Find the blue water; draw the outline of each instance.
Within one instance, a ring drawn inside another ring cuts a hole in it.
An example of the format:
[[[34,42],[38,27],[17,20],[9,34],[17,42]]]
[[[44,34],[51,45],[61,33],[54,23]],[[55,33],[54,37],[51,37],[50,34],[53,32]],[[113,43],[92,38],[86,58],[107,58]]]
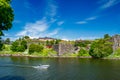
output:
[[[0,57],[0,80],[120,80],[120,60],[107,60],[87,59],[69,58],[37,58],[19,57]],[[47,68],[35,68],[35,66],[39,66],[40,65],[49,65],[49,67]]]

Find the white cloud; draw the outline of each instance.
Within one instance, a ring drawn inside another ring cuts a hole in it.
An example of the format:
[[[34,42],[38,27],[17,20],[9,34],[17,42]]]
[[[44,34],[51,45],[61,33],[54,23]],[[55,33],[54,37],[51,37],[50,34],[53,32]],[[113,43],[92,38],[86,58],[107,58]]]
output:
[[[97,16],[93,16],[91,17],[90,17],[84,20],[88,21],[90,20],[94,20],[98,17]]]
[[[38,20],[34,22],[32,22],[26,23],[23,30],[16,34],[16,36],[25,36],[26,35],[31,37],[32,38],[45,37],[46,36],[50,37],[54,35],[57,35],[59,31],[59,29],[55,28],[57,29],[53,29],[53,31],[49,31],[48,28],[50,28],[52,24],[56,22],[58,20],[56,19],[55,18],[57,11],[57,6],[55,2],[53,1],[55,0],[49,0],[45,2],[47,3],[47,4],[45,12],[45,15],[42,20]],[[60,23],[58,24],[61,25],[64,23],[62,22]]]
[[[57,26],[62,26],[60,25],[64,24],[64,21],[60,21],[56,23],[59,25]]]
[[[96,20],[95,19],[99,16],[93,16],[91,17],[84,19],[86,20],[76,22],[76,24],[84,24],[88,23],[88,21]]]
[[[52,17],[52,18],[56,16],[57,10],[57,6],[54,0],[48,0],[47,3],[46,12],[46,16],[48,16]]]
[[[76,22],[76,24],[86,24],[88,22],[86,21],[78,21],[80,22]]]
[[[57,21],[57,19],[51,18],[50,21],[50,23],[53,23]]]
[[[105,9],[115,5],[119,3],[120,3],[120,0],[103,0],[105,1],[101,0],[101,3],[103,3],[102,6],[100,6],[101,9]]]
[[[60,29],[56,29],[51,32],[46,35],[49,36],[49,37],[54,35],[58,34],[59,30]]]
[[[39,33],[46,31],[49,27],[49,26],[46,21],[47,20],[42,19],[44,20],[39,20],[34,23],[28,23],[24,26],[24,30],[18,33],[17,36],[23,36],[27,35],[30,36],[34,36],[39,35]]]
[[[49,24],[45,21],[47,20],[42,19],[42,20],[37,21],[34,23],[28,23],[25,25],[23,30],[16,34],[16,36],[25,36],[26,35],[31,37],[32,38],[45,37],[45,36],[50,37],[54,35],[57,35],[60,29],[57,28],[52,31],[48,31],[48,27],[49,28],[51,24]]]
[[[51,12],[50,10],[50,14],[53,18],[56,14],[57,10],[57,6],[53,4],[51,4],[50,6]]]

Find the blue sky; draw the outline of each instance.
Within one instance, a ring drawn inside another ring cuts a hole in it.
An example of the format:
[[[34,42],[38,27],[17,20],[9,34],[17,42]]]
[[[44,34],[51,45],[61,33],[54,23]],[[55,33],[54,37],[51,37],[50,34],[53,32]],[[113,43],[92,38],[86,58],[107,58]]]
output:
[[[44,36],[50,37],[64,39],[72,40],[79,39],[93,39],[103,37],[103,35],[107,33],[111,35],[119,34],[120,32],[120,0],[12,0],[12,4],[11,5],[14,10],[15,18],[13,22],[13,27],[9,31],[5,31],[5,37],[9,37],[13,40],[19,37],[21,37],[27,35],[31,37],[31,38],[46,37]]]

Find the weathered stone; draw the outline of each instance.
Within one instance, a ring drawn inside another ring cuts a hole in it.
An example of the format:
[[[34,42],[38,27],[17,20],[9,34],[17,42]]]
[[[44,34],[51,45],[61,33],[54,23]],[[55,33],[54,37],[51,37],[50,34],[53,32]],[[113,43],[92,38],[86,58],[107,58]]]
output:
[[[112,37],[113,47],[114,52],[116,49],[120,47],[120,35],[116,35]]]
[[[74,51],[74,45],[72,43],[66,42],[61,42],[61,43],[54,45],[53,48],[58,54],[58,56],[62,55],[66,53],[73,53]]]

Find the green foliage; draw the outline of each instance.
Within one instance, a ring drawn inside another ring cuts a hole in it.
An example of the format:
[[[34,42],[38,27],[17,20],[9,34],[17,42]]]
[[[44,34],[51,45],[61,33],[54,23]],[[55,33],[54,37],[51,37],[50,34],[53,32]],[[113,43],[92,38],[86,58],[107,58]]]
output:
[[[10,47],[11,45],[4,44],[4,51],[10,51]]]
[[[57,51],[56,53],[53,49],[46,48],[45,47],[40,55],[41,56],[56,56],[57,55]]]
[[[3,30],[9,30],[12,26],[12,22],[14,17],[13,10],[14,9],[12,9],[10,4],[11,0],[0,0],[0,36],[4,35],[3,32]]]
[[[75,42],[75,46],[83,47],[87,47],[88,44],[91,44],[91,41],[85,40],[83,41],[77,41]]]
[[[61,40],[60,39],[56,39],[55,42],[55,44],[59,44]]]
[[[10,44],[10,38],[6,38],[5,42],[3,43],[7,44]]]
[[[48,46],[52,46],[56,44],[60,44],[58,43],[62,40],[59,39],[54,40],[48,41],[47,39],[46,44]]]
[[[120,56],[120,48],[117,48],[114,53],[116,56]]]
[[[108,34],[105,34],[104,37],[104,39],[110,39],[112,37]]]
[[[30,39],[30,37],[28,36],[24,36],[24,39]]]
[[[2,49],[3,45],[1,38],[0,41],[0,51],[2,51],[3,47]]]
[[[78,53],[78,56],[84,56],[89,54],[87,50],[83,48],[82,47]]]
[[[24,52],[25,51],[25,47],[22,45],[17,47],[16,46],[17,52]]]
[[[13,52],[17,52],[18,50],[17,51],[18,48],[17,47],[19,46],[19,42],[17,41],[16,41],[12,43],[11,49]]]
[[[29,49],[29,54],[31,54],[35,52],[41,52],[43,50],[43,46],[35,44],[30,44]]]
[[[26,40],[22,40],[21,43],[22,46],[26,49],[27,49],[27,41]]]
[[[24,52],[27,48],[27,42],[24,40],[20,41],[22,40],[17,40],[13,42],[11,46],[11,50],[14,52]]]
[[[47,40],[46,42],[46,46],[50,46],[54,45],[55,41],[54,40],[50,41]]]
[[[112,43],[105,39],[100,39],[96,40],[92,43],[90,48],[89,53],[93,58],[102,58],[110,55],[110,53],[111,55],[113,51],[112,47]]]

